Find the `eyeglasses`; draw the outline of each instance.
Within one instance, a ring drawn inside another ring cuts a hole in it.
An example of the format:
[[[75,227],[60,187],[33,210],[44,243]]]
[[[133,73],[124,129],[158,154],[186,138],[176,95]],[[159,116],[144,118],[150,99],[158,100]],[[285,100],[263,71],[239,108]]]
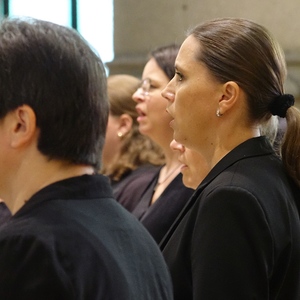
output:
[[[142,94],[144,96],[148,96],[150,91],[151,85],[151,80],[148,78],[147,78],[143,80],[140,85],[138,89]]]

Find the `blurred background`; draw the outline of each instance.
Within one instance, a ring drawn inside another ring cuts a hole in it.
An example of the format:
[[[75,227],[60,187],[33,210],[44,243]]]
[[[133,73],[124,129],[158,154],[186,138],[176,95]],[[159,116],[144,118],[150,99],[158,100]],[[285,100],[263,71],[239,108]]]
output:
[[[106,65],[108,74],[125,73],[140,77],[149,52],[154,48],[174,42],[181,43],[185,37],[185,33],[187,29],[203,21],[218,17],[240,17],[250,19],[266,26],[279,41],[285,52],[288,69],[288,77],[286,83],[286,92],[293,94],[297,99],[297,106],[300,107],[300,39],[298,35],[300,31],[300,0],[250,0],[151,0],[147,1],[143,0],[0,0],[0,17],[9,16],[29,16],[50,21],[77,29],[98,53]]]

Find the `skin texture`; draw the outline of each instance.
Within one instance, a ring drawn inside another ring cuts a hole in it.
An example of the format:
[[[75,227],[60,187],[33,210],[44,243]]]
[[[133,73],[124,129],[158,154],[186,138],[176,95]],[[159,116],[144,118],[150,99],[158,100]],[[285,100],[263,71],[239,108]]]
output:
[[[222,98],[221,85],[213,80],[205,66],[196,61],[196,56],[198,48],[197,42],[192,38],[187,38],[183,44],[178,54],[175,65],[176,71],[175,77],[172,80],[172,86],[176,94],[176,100],[169,106],[168,110],[174,118],[171,125],[174,130],[174,139],[188,147],[193,147],[193,143],[195,139],[195,133],[197,133],[197,140],[201,143],[209,144],[212,140],[213,136],[213,130],[214,126],[208,126],[213,124],[217,121],[215,114],[218,108],[219,99]]]
[[[259,136],[259,129],[250,123],[247,116],[246,96],[237,83],[231,81],[223,83],[218,82],[211,74],[207,67],[197,59],[200,49],[199,43],[193,36],[189,36],[183,43],[180,49],[175,63],[176,73],[174,77],[163,91],[162,94],[169,102],[167,110],[173,118],[170,124],[174,131],[174,139],[185,146],[201,153],[211,168],[223,157],[234,148],[245,140],[255,136]],[[219,117],[215,114],[219,109],[221,116]]]
[[[110,114],[109,115],[108,122],[107,126],[105,143],[103,148],[102,157],[102,161],[103,165],[107,165],[111,162],[114,161],[115,156],[119,153],[119,151],[121,144],[121,140],[119,136],[118,138],[119,122],[119,118],[115,117]]]
[[[163,143],[165,144],[164,140],[169,139],[169,143],[172,138],[172,130],[169,126],[169,123],[172,119],[166,111],[167,101],[162,97],[161,92],[166,85],[168,84],[169,80],[168,78],[158,65],[153,57],[147,63],[144,68],[142,78],[144,79],[149,78],[151,81],[151,85],[149,93],[149,96],[144,96],[139,89],[135,92],[133,96],[133,100],[137,103],[136,108],[139,114],[138,120],[139,124],[139,129],[141,133],[148,136],[153,140],[160,144]]]
[[[208,173],[209,169],[207,163],[204,158],[200,153],[190,149],[177,142],[174,140],[171,141],[170,146],[173,150],[177,152],[178,156],[178,160],[182,163],[181,172],[183,176],[182,180],[185,186],[194,189],[196,189]]]
[[[104,147],[103,146],[102,159],[103,165],[108,165],[114,161],[119,155],[122,144],[122,137],[130,131],[132,126],[132,117],[127,114],[123,114],[120,116],[114,116],[111,114],[109,114]]]
[[[0,121],[0,132],[1,142],[0,151],[2,159],[0,160],[1,170],[6,170],[0,173],[1,182],[0,187],[1,198],[4,199],[8,207],[13,214],[20,209],[29,198],[38,191],[54,182],[67,178],[87,174],[93,174],[94,170],[92,166],[72,164],[68,162],[60,160],[50,160],[41,153],[37,148],[37,141],[39,134],[39,129],[36,125],[36,117],[32,108],[27,105],[23,105],[8,114]],[[34,168],[34,174],[31,173]],[[27,184],[24,186],[24,181]]]
[[[173,131],[169,124],[172,118],[167,112],[166,109],[168,103],[161,93],[170,80],[159,66],[154,58],[151,58],[147,63],[144,68],[141,80],[150,79],[151,83],[149,94],[143,93],[142,89],[138,89],[133,96],[133,100],[137,103],[136,108],[139,115],[137,119],[139,123],[139,131],[143,134],[147,136],[160,146],[164,154],[166,163],[164,167],[161,170],[159,175],[158,182],[163,182],[157,186],[152,198],[152,204],[156,201],[173,179],[179,174],[180,164],[174,151],[170,147],[170,143],[173,138]]]

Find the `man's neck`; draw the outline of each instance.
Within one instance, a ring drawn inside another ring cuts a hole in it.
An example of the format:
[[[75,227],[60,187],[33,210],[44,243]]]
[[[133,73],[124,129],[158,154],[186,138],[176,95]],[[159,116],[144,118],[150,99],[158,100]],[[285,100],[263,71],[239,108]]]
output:
[[[94,174],[94,169],[92,166],[82,165],[77,165],[64,162],[51,160],[50,162],[48,160],[43,163],[37,163],[29,169],[19,170],[14,182],[13,186],[10,192],[7,196],[7,199],[3,199],[13,215],[36,193],[43,188],[55,182],[63,180],[69,178],[83,175],[87,174],[90,175]]]

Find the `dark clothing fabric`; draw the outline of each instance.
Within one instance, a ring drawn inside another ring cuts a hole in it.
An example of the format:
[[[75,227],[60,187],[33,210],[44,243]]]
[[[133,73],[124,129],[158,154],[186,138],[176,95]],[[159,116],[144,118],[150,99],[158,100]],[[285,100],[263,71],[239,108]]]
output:
[[[0,202],[0,226],[2,226],[4,224],[11,218],[11,214],[10,210],[9,210],[4,202]]]
[[[248,140],[237,147],[223,158],[211,171],[198,188],[160,245],[170,270],[173,281],[175,300],[199,299],[210,300],[225,299],[253,299],[300,300],[300,230],[299,215],[295,202],[300,200],[300,190],[287,176],[280,160],[274,153],[268,141],[263,137]]]
[[[156,241],[158,244],[171,227],[171,226],[186,203],[193,193],[194,190],[185,187],[182,182],[182,174],[178,174],[174,179],[167,187],[157,200],[150,206],[155,187],[157,183],[159,173],[158,169],[156,176],[152,180],[147,188],[140,201],[132,213],[136,216],[147,229]]]
[[[172,290],[167,269],[162,256],[156,244],[141,224],[112,198],[112,191],[107,178],[101,175],[85,175],[60,181],[50,185],[37,192],[0,230],[0,299],[11,300],[65,300],[74,299],[78,300],[131,299],[172,299]]]
[[[113,193],[116,200],[124,207],[129,211],[132,212],[141,199],[144,192],[147,187],[160,168],[161,167],[150,165],[145,165],[139,167],[135,170],[131,172],[124,177],[119,181],[112,181],[111,184],[113,189]]]

